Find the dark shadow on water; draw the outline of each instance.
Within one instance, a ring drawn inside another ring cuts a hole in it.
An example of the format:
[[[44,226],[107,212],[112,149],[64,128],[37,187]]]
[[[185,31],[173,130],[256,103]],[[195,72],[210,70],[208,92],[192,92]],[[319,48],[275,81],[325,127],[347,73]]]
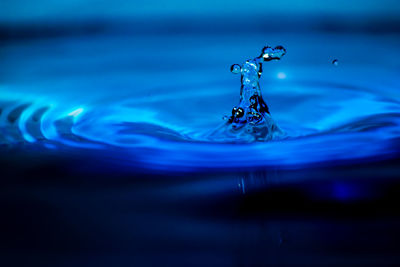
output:
[[[216,173],[155,174],[140,172],[124,167],[105,164],[103,157],[81,151],[81,156],[37,151],[30,153],[3,147],[0,162],[2,173],[0,182],[1,230],[0,252],[3,263],[7,261],[16,265],[85,266],[89,265],[104,266],[127,264],[150,265],[181,264],[288,264],[292,263],[321,264],[327,263],[336,264],[352,263],[375,264],[399,263],[400,212],[398,208],[400,184],[397,180],[399,159],[375,163],[330,167],[323,166],[293,171],[280,169],[266,170],[221,171]]]

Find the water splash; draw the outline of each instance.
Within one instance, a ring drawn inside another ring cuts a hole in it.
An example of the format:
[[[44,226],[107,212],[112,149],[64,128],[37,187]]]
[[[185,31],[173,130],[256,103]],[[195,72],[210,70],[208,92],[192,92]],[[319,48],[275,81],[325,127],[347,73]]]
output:
[[[259,80],[261,77],[263,70],[262,68],[265,61],[279,60],[286,54],[286,49],[282,46],[277,46],[274,48],[267,46],[262,49],[260,56],[253,59],[246,60],[242,65],[234,64],[231,67],[231,72],[235,74],[241,74],[241,79],[240,100],[239,104],[232,109],[232,114],[224,125],[221,126],[211,133],[210,138],[214,140],[220,138],[228,138],[232,140],[248,142],[257,141],[265,141],[275,139],[284,136],[283,132],[277,125],[272,118],[268,106],[262,96]]]

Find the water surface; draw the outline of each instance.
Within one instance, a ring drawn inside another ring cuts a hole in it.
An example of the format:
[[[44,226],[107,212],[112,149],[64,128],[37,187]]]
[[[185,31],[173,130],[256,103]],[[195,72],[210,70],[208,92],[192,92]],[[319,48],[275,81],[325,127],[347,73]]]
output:
[[[232,167],[267,167],[300,168],[314,163],[349,162],[396,157],[398,150],[397,139],[399,135],[399,62],[392,60],[399,57],[399,37],[388,35],[378,37],[369,35],[323,34],[294,35],[277,34],[269,35],[255,34],[229,35],[147,36],[143,38],[132,36],[61,37],[54,39],[29,40],[23,43],[6,43],[1,46],[3,68],[0,72],[1,129],[0,142],[5,145],[19,145],[27,142],[44,149],[92,149],[108,155],[111,161],[123,161],[128,165],[151,170],[171,170],[228,169]],[[287,135],[287,139],[267,142],[245,143],[207,139],[207,133],[223,123],[222,119],[239,100],[240,81],[228,69],[233,63],[242,61],[259,52],[260,46],[278,43],[286,46],[288,53],[280,62],[265,62],[263,76],[260,81],[263,96],[270,108],[272,116]],[[331,64],[334,59],[340,60],[340,65]]]

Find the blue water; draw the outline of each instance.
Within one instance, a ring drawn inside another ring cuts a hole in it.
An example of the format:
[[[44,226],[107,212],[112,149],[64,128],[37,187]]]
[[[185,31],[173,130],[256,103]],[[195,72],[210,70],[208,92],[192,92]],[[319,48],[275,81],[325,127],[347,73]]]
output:
[[[271,34],[211,32],[160,35],[113,32],[83,36],[66,31],[69,35],[10,38],[0,43],[0,208],[2,212],[0,248],[0,258],[11,265],[87,266],[89,262],[98,266],[135,265],[162,265],[171,262],[207,265],[211,263],[236,265],[261,264],[347,264],[355,262],[379,265],[399,262],[399,163],[400,37],[395,34],[333,33],[306,31],[301,34],[278,34],[278,28]],[[248,137],[230,135],[214,130],[223,128],[234,107],[240,105],[240,76],[230,73],[231,65],[257,56],[264,45],[283,45],[288,51],[280,61],[264,62],[260,86],[263,98],[268,105],[271,117],[285,134],[273,140],[252,142]]]
[[[337,34],[311,33],[307,34],[269,34],[157,36],[149,35],[143,37],[112,35],[100,35],[88,37],[61,37],[53,39],[34,39],[23,42],[6,42],[1,44],[0,93],[0,144],[7,146],[28,146],[46,150],[70,151],[89,150],[102,155],[112,162],[121,162],[129,168],[139,168],[148,170],[181,171],[263,167],[300,168],[316,163],[341,164],[395,158],[399,153],[398,139],[400,132],[400,63],[394,58],[400,58],[400,39],[397,35]],[[259,53],[260,46],[282,44],[288,50],[283,60],[265,63],[260,84],[263,96],[275,121],[286,134],[286,139],[251,143],[209,137],[209,132],[224,123],[222,117],[231,113],[232,107],[239,103],[240,77],[230,74],[230,66]],[[332,64],[336,58],[340,64]]]

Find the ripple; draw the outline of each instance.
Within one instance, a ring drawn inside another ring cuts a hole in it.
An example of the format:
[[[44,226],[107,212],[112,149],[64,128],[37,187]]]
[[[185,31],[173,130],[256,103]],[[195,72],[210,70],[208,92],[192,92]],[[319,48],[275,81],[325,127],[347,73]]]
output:
[[[323,48],[329,38],[312,37],[314,42],[301,43],[298,37],[287,36],[278,40],[286,40],[289,53],[279,65],[269,65],[264,71],[262,83],[263,97],[269,106],[272,116],[286,135],[284,139],[265,142],[246,143],[234,136],[210,136],[211,132],[224,122],[221,117],[229,113],[238,100],[239,84],[232,80],[226,69],[219,71],[219,66],[227,66],[241,58],[242,44],[238,44],[237,55],[228,54],[211,63],[205,60],[211,48],[192,47],[181,55],[191,55],[190,61],[202,62],[201,68],[192,67],[182,71],[183,56],[176,62],[169,60],[169,68],[163,68],[157,73],[127,69],[98,74],[72,76],[77,72],[85,73],[87,66],[80,68],[78,63],[87,59],[79,55],[70,59],[71,65],[64,66],[65,55],[58,58],[44,50],[41,45],[52,47],[51,41],[41,43],[39,51],[49,68],[62,66],[63,73],[72,68],[73,73],[45,77],[46,73],[33,68],[39,55],[32,59],[12,56],[12,51],[7,52],[8,58],[18,59],[22,62],[5,61],[10,67],[10,72],[20,71],[20,83],[0,87],[0,144],[19,146],[26,144],[47,150],[67,151],[84,149],[103,156],[112,161],[138,168],[172,171],[263,167],[302,168],[316,163],[331,164],[376,160],[398,156],[398,140],[400,133],[400,83],[396,66],[383,61],[382,57],[373,59],[382,61],[378,69],[377,64],[369,64],[363,56],[378,44],[373,37],[359,45],[358,39],[348,40],[346,50],[340,54],[340,64],[333,69],[331,64],[319,65],[317,58],[310,57],[304,64],[304,54],[324,55],[331,58]],[[135,52],[131,47],[124,45],[120,51],[111,46],[107,52],[107,60],[114,58],[120,59],[128,52],[133,60],[137,53],[150,55],[155,46],[142,47]],[[92,41],[87,44],[80,40],[71,40],[75,47],[87,49],[97,43]],[[349,39],[333,36],[330,49],[335,49],[335,43]],[[220,47],[226,47],[227,39],[221,39]],[[94,64],[101,61],[103,55],[97,55]],[[29,77],[29,70],[40,78]],[[178,41],[170,39],[171,48]],[[252,49],[260,46],[250,42]],[[396,58],[396,51],[390,50],[393,54],[391,58]],[[23,63],[26,68],[17,69]],[[259,37],[264,42],[265,35]],[[179,58],[180,52],[173,55]],[[35,47],[27,46],[29,51]],[[355,50],[359,55],[354,57]]]
[[[372,157],[389,157],[398,154],[397,140],[400,133],[400,107],[395,99],[385,98],[368,90],[355,89],[351,86],[343,87],[333,87],[330,83],[313,86],[309,83],[303,83],[304,90],[297,94],[297,104],[289,103],[293,109],[314,110],[306,114],[275,110],[282,126],[288,135],[284,140],[246,144],[234,142],[228,139],[209,139],[208,134],[212,127],[211,123],[198,129],[191,128],[185,121],[185,116],[169,120],[173,114],[163,107],[144,109],[132,108],[125,100],[108,103],[106,107],[91,106],[74,108],[59,104],[46,105],[41,101],[28,100],[23,102],[11,99],[3,100],[1,106],[1,133],[0,144],[12,144],[33,143],[46,149],[50,144],[61,151],[69,146],[78,149],[92,149],[108,151],[113,147],[112,158],[119,161],[123,160],[126,164],[145,168],[167,170],[182,170],[218,168],[257,167],[285,166],[291,168],[305,166],[310,163],[368,159]],[[285,104],[286,95],[292,93],[291,89],[302,84],[294,81],[271,98]],[[334,102],[326,101],[336,93],[333,89],[341,91],[340,101]],[[148,104],[145,99],[141,105]]]

